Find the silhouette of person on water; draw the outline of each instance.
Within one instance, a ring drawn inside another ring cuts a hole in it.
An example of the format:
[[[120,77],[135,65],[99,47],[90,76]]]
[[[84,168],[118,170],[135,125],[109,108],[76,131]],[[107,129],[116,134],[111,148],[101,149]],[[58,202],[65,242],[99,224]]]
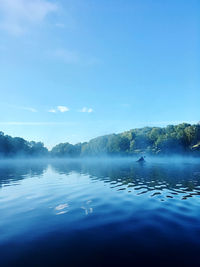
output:
[[[144,156],[140,157],[137,161],[138,162],[142,162],[140,163],[145,162],[145,158],[144,160],[145,156],[143,157]]]

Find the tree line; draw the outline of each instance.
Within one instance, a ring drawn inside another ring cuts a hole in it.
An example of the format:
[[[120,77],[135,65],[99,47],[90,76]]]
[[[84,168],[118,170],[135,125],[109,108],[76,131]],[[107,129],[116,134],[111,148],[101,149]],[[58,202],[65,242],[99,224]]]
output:
[[[112,156],[117,155],[123,156],[142,154],[163,155],[174,154],[178,154],[182,153],[187,154],[200,155],[200,123],[192,125],[187,123],[183,123],[178,125],[169,125],[163,128],[159,127],[146,127],[137,129],[133,129],[119,134],[112,134],[98,137],[93,139],[88,142],[83,143],[79,143],[75,145],[68,143],[62,143],[55,146],[50,152],[52,156],[59,157],[95,156],[106,155]]]
[[[0,132],[0,157],[12,157],[19,156],[40,157],[38,156],[47,157],[73,157],[71,158],[89,156],[125,156],[143,154],[159,155],[180,154],[191,154],[196,156],[200,156],[200,123],[193,125],[186,123],[176,125],[169,125],[166,127],[147,127],[134,129],[118,134],[112,134],[98,137],[93,139],[88,142],[80,143],[73,145],[67,142],[58,144],[49,152],[42,142],[26,141],[25,139],[18,137],[13,137],[6,135],[2,132]]]
[[[42,142],[36,142],[32,141],[30,142],[25,140],[25,139],[18,137],[12,137],[8,135],[4,135],[4,133],[0,131],[0,157],[25,157],[23,156],[33,157],[44,156],[42,157],[48,156],[49,152]]]

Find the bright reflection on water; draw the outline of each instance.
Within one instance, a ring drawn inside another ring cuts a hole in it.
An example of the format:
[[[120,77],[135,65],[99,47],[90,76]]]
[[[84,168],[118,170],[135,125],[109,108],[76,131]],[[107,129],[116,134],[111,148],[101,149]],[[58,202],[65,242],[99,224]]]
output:
[[[141,165],[131,160],[111,160],[60,161],[53,161],[49,162],[39,161],[26,161],[0,162],[0,266],[134,266],[199,266],[200,252],[200,168],[199,161],[185,160],[184,162],[176,161],[154,160]]]

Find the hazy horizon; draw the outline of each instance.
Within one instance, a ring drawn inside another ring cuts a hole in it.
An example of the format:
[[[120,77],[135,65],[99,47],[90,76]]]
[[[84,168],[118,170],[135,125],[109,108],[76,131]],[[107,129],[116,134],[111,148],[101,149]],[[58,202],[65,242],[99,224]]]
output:
[[[95,136],[90,139],[81,141],[79,141],[72,143],[74,142],[69,142],[69,140],[67,140],[67,139],[62,142],[61,141],[57,143],[56,143],[51,146],[46,145],[45,141],[43,142],[45,147],[49,150],[50,150],[55,146],[62,143],[69,143],[73,145],[75,145],[79,143],[89,142],[90,140],[98,138],[106,135],[119,134],[120,134],[127,131],[134,129],[138,129],[148,127],[156,127],[165,128],[163,127],[167,126],[171,124],[167,124],[163,126],[154,125],[150,126],[138,127],[124,130],[123,132],[112,132],[102,135]],[[24,139],[30,142],[31,141],[41,142],[41,140],[31,139],[26,138],[22,136],[10,136],[13,137],[19,137]],[[196,125],[200,123],[200,122],[194,123],[195,122],[191,123],[192,126],[192,124]],[[189,123],[187,122],[179,122],[182,123]],[[5,133],[3,134],[7,135],[9,134]]]

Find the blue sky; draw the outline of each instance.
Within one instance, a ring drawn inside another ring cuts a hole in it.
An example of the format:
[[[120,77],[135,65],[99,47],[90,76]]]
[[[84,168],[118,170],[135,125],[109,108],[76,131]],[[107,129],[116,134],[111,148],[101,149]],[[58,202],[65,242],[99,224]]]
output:
[[[7,134],[14,136],[20,136],[30,140],[43,141],[49,148],[60,142],[69,142],[74,143],[87,140],[100,135],[127,130],[137,127],[150,126],[161,126],[182,122],[197,123],[200,119],[200,107],[199,103],[200,95],[200,2],[196,0],[141,0],[53,0],[0,0],[0,129]]]

